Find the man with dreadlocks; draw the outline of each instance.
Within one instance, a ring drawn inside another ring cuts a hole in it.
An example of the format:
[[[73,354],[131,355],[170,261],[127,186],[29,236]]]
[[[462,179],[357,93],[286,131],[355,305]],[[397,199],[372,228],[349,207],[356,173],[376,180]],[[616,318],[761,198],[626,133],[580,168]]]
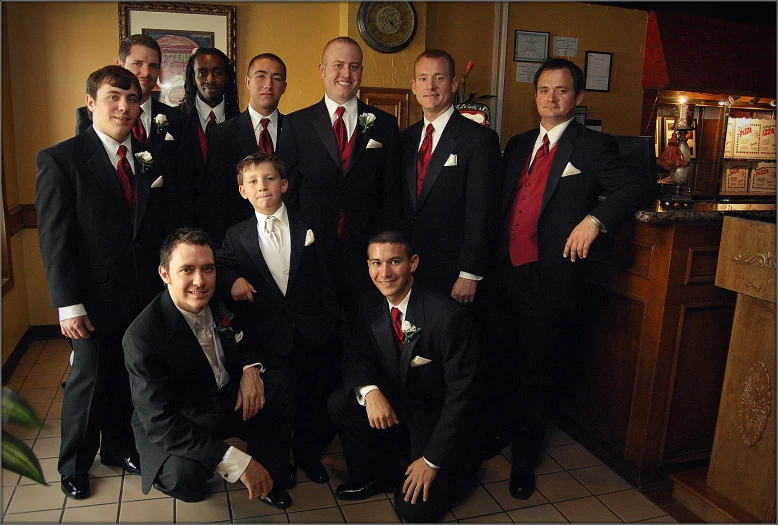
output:
[[[210,132],[215,125],[240,114],[235,69],[228,57],[221,51],[215,48],[198,48],[187,61],[185,80],[185,96],[180,108],[184,114],[181,135],[177,152],[176,175],[180,208],[184,224],[188,226],[206,227],[211,219],[213,205],[206,170]]]

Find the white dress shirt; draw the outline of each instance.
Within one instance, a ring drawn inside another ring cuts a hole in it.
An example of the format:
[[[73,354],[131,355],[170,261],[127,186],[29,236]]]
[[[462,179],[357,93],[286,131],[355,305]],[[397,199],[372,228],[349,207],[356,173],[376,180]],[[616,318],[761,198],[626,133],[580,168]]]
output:
[[[143,110],[139,117],[145,129],[147,138],[151,138],[150,137],[154,130],[152,128],[152,120],[154,116],[152,114],[152,97],[150,96],[144,103],[140,104],[140,108]]]
[[[115,140],[111,137],[100,131],[92,125],[95,131],[101,141],[110,161],[116,170],[120,158],[118,154],[119,147],[123,145],[127,148],[126,157],[134,174],[135,170],[132,146],[131,133],[124,142],[120,143]],[[62,321],[81,316],[88,315],[82,302],[78,304],[58,308],[59,321]]]
[[[258,143],[259,141],[260,132],[262,131],[261,120],[265,118],[269,119],[267,130],[270,135],[272,142],[274,152],[277,148],[277,144],[279,113],[276,108],[270,115],[266,116],[254,110],[252,106],[249,103],[248,109],[255,135],[256,142]]]
[[[257,230],[261,252],[274,280],[284,295],[286,294],[288,283],[291,252],[291,240],[288,213],[284,203],[273,215],[267,215],[254,211],[257,219]],[[270,237],[265,231],[265,224],[271,216],[276,217],[275,226],[281,241],[281,252],[279,253]]]
[[[571,119],[554,127],[549,131],[545,129],[541,123],[539,126],[539,133],[534,146],[532,156],[530,160],[530,166],[536,155],[538,150],[542,147],[544,135],[548,134],[549,144],[549,151],[554,147],[573,119],[572,117]]]
[[[341,106],[345,108],[342,118],[346,127],[347,135],[347,139],[350,140],[356,128],[358,117],[358,106],[357,97],[355,97]],[[337,117],[337,108],[342,105],[332,100],[325,94],[324,99],[333,127]]]
[[[202,130],[205,131],[210,118],[209,117],[211,111],[213,111],[215,116],[215,123],[221,123],[225,121],[225,103],[224,98],[216,107],[212,108],[206,103],[201,100],[199,96],[195,96],[195,100],[200,122]]]

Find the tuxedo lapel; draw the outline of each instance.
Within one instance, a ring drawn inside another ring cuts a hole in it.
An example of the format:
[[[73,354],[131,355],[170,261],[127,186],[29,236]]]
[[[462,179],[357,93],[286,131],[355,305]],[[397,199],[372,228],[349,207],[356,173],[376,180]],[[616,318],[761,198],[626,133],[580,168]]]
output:
[[[293,283],[299,269],[307,231],[306,225],[290,216],[289,218],[290,226],[290,244],[291,242],[290,267],[289,276],[287,286],[287,293],[291,288]]]
[[[331,120],[327,110],[326,105],[322,99],[316,108],[318,115],[314,118],[313,125],[322,143],[329,154],[340,170],[342,170],[341,166],[341,162]]]
[[[417,208],[421,207],[426,197],[440,174],[443,166],[448,158],[456,149],[458,139],[461,134],[461,122],[457,119],[462,118],[457,111],[455,111],[444,129],[427,167],[426,173],[419,199]]]
[[[421,140],[421,135],[423,127],[423,120],[410,127],[407,132],[409,142],[406,146],[405,152],[404,163],[406,178],[406,182],[411,200],[414,211],[418,207],[417,184],[417,167],[418,151]]]
[[[249,223],[240,236],[241,242],[248,255],[250,260],[256,267],[269,286],[282,294],[269,269],[260,248],[257,230],[257,219],[250,219],[245,222]]]
[[[570,160],[574,151],[573,141],[578,133],[577,123],[573,120],[555,145],[556,150],[550,167],[541,205],[540,210],[541,214],[554,192],[560,180],[565,167]]]
[[[502,209],[503,213],[507,211],[512,196],[523,167],[527,159],[531,153],[536,139],[536,135],[535,138],[526,140],[518,144],[514,154],[510,158],[509,163],[506,169],[503,193]]]
[[[134,154],[135,179],[136,197],[135,224],[135,234],[137,234],[143,219],[150,195],[151,186],[156,179],[161,174],[158,165],[152,154],[152,165],[144,169]],[[133,154],[148,150],[145,145],[134,139],[132,141]]]
[[[237,118],[235,133],[237,141],[239,145],[242,154],[244,158],[249,155],[259,152],[259,149],[251,119],[248,109]]]
[[[122,208],[126,211],[126,215],[128,222],[130,218],[129,210],[118,177],[116,168],[112,164],[103,144],[91,126],[87,131],[82,134],[83,138],[83,152],[84,156],[87,160],[87,165],[90,169],[100,185],[104,187],[113,198],[113,204],[107,204]]]
[[[381,351],[389,368],[389,376],[396,381],[400,380],[399,360],[395,334],[392,326],[387,304],[383,296],[375,298],[377,302],[374,307],[374,313],[373,318],[375,319],[371,325],[373,335],[378,344]]]
[[[424,309],[424,298],[421,290],[417,288],[417,292],[411,294],[405,318],[405,320],[416,326],[421,330],[425,322]],[[418,332],[411,341],[403,345],[400,360],[400,384],[404,389],[408,370],[410,366],[410,362],[414,354],[415,346],[422,336],[422,332]]]
[[[353,137],[353,146],[345,174],[347,174],[351,171],[352,167],[356,165],[359,158],[366,147],[372,133],[372,127],[367,130],[363,133],[360,129],[358,122],[360,113],[361,114],[368,112],[368,108],[361,100],[357,99],[358,107],[356,118],[357,124],[355,127]]]

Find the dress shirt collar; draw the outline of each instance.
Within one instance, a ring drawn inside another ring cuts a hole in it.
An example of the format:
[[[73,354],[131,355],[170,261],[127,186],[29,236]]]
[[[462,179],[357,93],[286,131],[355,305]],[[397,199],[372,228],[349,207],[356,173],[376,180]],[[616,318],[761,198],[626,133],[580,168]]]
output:
[[[253,108],[249,103],[248,110],[251,120],[253,128],[256,132],[260,127],[260,123],[263,118],[268,118],[270,121],[267,128],[273,127],[277,127],[278,119],[278,112],[277,107],[270,115],[266,116],[253,109]]]
[[[204,307],[200,312],[196,314],[182,309],[173,303],[182,315],[191,329],[195,332],[195,325],[199,318],[202,327],[204,322],[207,327],[209,322],[211,327],[215,326],[211,310],[209,306]]]
[[[263,214],[255,210],[255,215],[257,219],[259,228],[264,232],[264,226],[266,222],[270,216],[274,216],[284,225],[288,227],[289,226],[289,222],[287,210],[284,203],[282,202],[280,207],[277,211],[270,215]]]
[[[535,150],[539,149],[542,146],[544,134],[548,134],[549,142],[549,151],[556,144],[569,125],[574,119],[573,118],[563,123],[559,124],[550,130],[545,129],[541,123],[539,126],[539,134],[535,144]]]
[[[402,315],[403,322],[406,318],[406,313],[408,308],[409,300],[412,290],[412,288],[398,305],[393,305],[387,298],[387,302],[391,313],[391,308],[397,308],[401,311]]]
[[[429,121],[425,116],[423,119],[423,129],[426,130],[428,124],[432,123],[435,130],[436,135],[441,134],[456,109],[451,105],[448,110],[439,116],[433,121]]]
[[[134,173],[134,159],[132,147],[132,134],[129,134],[127,138],[124,142],[120,143],[115,140],[111,137],[102,132],[93,126],[95,131],[102,143],[106,152],[115,168],[118,164],[119,159],[118,150],[121,145],[125,145],[127,149],[126,157],[132,169]]]
[[[149,98],[144,102],[140,104],[140,108],[144,111],[141,115],[146,115],[150,117],[151,119],[152,115],[152,98],[150,95]]]
[[[351,100],[344,104],[339,104],[331,99],[325,94],[324,98],[328,113],[333,123],[335,119],[335,113],[338,107],[342,105],[345,108],[345,112],[348,114],[348,118],[352,119],[355,123],[358,116],[358,106],[357,97],[352,98]],[[346,116],[344,114],[344,120],[348,120]]]
[[[225,103],[224,98],[217,107],[212,108],[206,103],[201,100],[199,96],[195,96],[197,110],[199,115],[202,128],[205,129],[209,120],[209,115],[211,111],[213,111],[216,119],[216,123],[221,123],[225,121]]]

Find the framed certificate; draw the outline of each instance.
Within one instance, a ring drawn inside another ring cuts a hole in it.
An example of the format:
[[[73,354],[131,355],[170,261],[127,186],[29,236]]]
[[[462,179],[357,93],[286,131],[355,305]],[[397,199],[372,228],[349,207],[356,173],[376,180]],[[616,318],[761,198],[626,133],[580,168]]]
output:
[[[514,61],[544,62],[548,59],[548,50],[550,33],[546,32],[538,32],[519,30],[515,30]]]
[[[585,74],[585,84],[584,89],[588,91],[609,92],[611,75],[613,53],[608,52],[590,51],[586,51]]]

